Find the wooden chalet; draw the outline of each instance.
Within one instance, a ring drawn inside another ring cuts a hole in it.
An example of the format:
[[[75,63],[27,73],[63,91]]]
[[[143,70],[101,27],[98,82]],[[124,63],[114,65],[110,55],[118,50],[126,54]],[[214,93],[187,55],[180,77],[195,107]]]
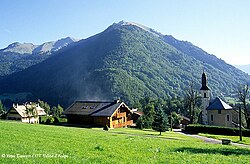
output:
[[[103,101],[75,101],[72,105],[63,112],[67,117],[68,121],[68,123],[76,124],[80,124],[94,126],[101,126],[103,127],[107,125],[108,127],[113,128],[126,127],[133,124],[132,115],[133,112],[130,109],[124,102],[115,101],[111,102]]]

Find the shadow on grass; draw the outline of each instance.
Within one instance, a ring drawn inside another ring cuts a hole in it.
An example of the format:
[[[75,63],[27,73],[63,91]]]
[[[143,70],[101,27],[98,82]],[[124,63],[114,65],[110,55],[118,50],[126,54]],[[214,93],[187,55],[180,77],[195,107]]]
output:
[[[216,154],[227,155],[225,156],[230,155],[248,155],[249,157],[250,153],[250,150],[246,149],[235,149],[225,148],[227,147],[223,148],[223,147],[220,149],[216,148],[210,149],[212,148],[193,148],[187,147],[183,147],[181,148],[175,149],[176,152],[184,152],[196,154]]]
[[[57,126],[68,127],[83,128],[89,128],[87,129],[96,128],[103,128],[101,126],[97,126],[87,125],[77,124],[63,123],[53,123],[49,124],[41,123],[41,125],[51,125],[49,126],[53,125],[51,126]]]
[[[151,129],[142,129],[142,131],[151,132],[157,132]]]

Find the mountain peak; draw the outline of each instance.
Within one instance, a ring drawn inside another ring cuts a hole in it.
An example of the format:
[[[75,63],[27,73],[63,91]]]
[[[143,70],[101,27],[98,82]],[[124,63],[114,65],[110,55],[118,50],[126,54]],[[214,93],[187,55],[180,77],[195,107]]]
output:
[[[11,44],[9,45],[8,45],[7,49],[10,48],[16,47],[21,45],[21,43],[17,42],[15,42]]]
[[[24,43],[22,44],[18,42],[13,42],[15,43],[10,44],[7,48],[3,49],[3,52],[9,52],[23,54],[28,54],[32,53],[32,51],[36,46],[31,43]]]
[[[130,25],[138,27],[158,37],[162,37],[163,35],[159,32],[157,32],[157,31],[153,29],[138,23],[134,22],[128,22],[123,20],[117,23],[115,23],[111,26],[113,27],[117,27],[128,26],[132,26]]]
[[[65,38],[60,39],[56,41],[54,41],[46,42],[40,45],[35,45],[31,43],[23,43],[15,42],[9,45],[5,48],[1,50],[0,51],[8,53],[26,54],[42,54],[55,52],[59,50],[64,47],[65,47],[74,42],[80,41],[77,39],[71,37],[67,37]]]
[[[62,42],[60,41],[67,42],[75,42],[79,41],[79,39],[71,37],[65,37],[67,38],[63,38],[56,41],[57,42]]]

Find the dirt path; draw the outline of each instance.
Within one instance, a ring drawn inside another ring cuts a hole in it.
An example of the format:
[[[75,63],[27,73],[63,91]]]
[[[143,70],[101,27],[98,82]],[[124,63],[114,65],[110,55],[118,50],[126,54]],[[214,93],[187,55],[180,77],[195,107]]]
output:
[[[198,138],[204,141],[205,142],[213,144],[222,144],[222,141],[220,140],[215,139],[206,137],[193,134],[186,134],[182,132],[178,129],[174,130],[175,132],[188,136],[195,138]],[[250,145],[240,144],[231,142],[231,144],[235,146],[239,146],[247,148],[250,148]]]
[[[174,132],[184,135],[191,137],[200,139],[204,141],[205,142],[213,144],[222,144],[222,141],[220,140],[206,137],[193,134],[187,134],[180,131],[182,130],[178,129],[174,129],[173,128]],[[169,138],[164,137],[156,136],[145,134],[132,134],[124,132],[113,132],[115,131],[111,132],[109,130],[109,133],[118,134],[125,134],[129,136],[141,136],[147,138],[155,138],[167,140],[180,140],[178,139],[173,138],[169,137]],[[248,148],[250,148],[250,145],[248,145],[236,143],[231,142],[231,145],[243,147]],[[185,141],[184,139],[183,141]]]

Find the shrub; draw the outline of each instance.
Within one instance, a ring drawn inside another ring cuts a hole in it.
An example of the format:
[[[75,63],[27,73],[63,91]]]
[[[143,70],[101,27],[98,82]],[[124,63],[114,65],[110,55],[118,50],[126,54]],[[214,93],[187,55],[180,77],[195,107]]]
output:
[[[100,145],[99,145],[95,147],[95,150],[103,151],[105,149]]]
[[[103,130],[104,130],[108,131],[109,129],[109,128],[106,124],[103,128]]]
[[[184,130],[184,132],[193,134],[204,133],[212,134],[225,135],[235,135],[233,136],[239,135],[239,129],[237,128],[233,128],[217,126],[200,125],[188,125]],[[244,129],[242,129],[242,135],[245,136],[250,137],[250,130]]]
[[[54,118],[50,116],[51,117],[48,117],[45,123],[48,124],[50,124],[54,122]]]
[[[54,119],[53,123],[59,123],[60,122],[58,118],[59,117],[53,117]]]

